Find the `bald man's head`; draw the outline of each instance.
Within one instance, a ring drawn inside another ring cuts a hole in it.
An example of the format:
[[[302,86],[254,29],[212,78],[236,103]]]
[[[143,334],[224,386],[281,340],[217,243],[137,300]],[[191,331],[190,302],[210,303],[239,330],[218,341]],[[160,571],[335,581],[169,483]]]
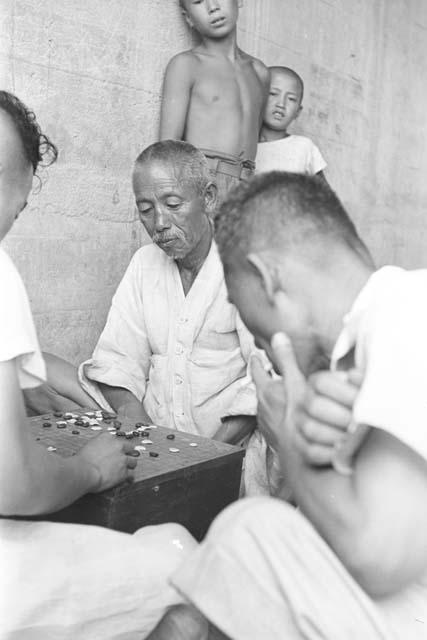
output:
[[[331,188],[319,178],[282,172],[272,172],[255,177],[248,185],[244,185],[233,191],[222,207],[216,223],[216,238],[225,267],[240,257],[244,260],[250,254],[264,252],[270,253],[276,262],[290,256],[316,269],[326,265],[334,250],[338,249],[356,254],[364,261],[371,263],[371,259],[365,246],[359,237],[354,225],[338,198]]]

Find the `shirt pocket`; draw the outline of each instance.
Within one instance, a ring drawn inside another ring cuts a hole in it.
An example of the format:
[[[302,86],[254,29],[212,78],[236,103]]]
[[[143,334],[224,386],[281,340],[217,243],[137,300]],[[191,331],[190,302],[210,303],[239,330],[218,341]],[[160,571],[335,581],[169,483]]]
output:
[[[202,352],[207,351],[214,352],[210,357],[215,357],[214,353],[233,351],[239,347],[239,339],[236,327],[236,314],[231,312],[227,312],[212,318],[201,330],[193,346],[191,360],[198,359],[208,356]]]

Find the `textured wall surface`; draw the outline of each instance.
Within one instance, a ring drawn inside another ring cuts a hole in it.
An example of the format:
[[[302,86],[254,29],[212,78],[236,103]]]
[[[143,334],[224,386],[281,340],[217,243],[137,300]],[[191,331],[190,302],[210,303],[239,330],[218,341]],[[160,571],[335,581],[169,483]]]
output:
[[[130,184],[131,165],[139,150],[156,139],[162,74],[166,63],[173,53],[188,47],[192,39],[180,17],[175,0],[0,0],[0,85],[13,91],[35,109],[43,126],[60,148],[60,161],[40,176],[44,185],[16,225],[6,243],[23,276],[29,292],[42,346],[76,362],[89,354],[104,323],[111,297],[132,254],[145,238],[135,216]],[[424,221],[427,208],[427,49],[427,2],[423,0],[246,0],[239,25],[240,46],[268,63],[293,66],[306,80],[304,111],[293,131],[313,136],[329,163],[328,178],[346,204],[379,263],[393,262],[406,266],[426,266],[427,226]]]

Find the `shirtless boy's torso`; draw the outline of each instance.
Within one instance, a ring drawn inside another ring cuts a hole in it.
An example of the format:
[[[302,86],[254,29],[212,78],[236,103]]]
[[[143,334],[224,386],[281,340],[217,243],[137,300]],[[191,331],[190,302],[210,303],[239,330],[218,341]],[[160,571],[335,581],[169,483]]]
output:
[[[251,160],[255,158],[259,131],[269,83],[269,72],[263,63],[238,49],[230,56],[210,51],[201,45],[195,49],[178,54],[170,61],[165,76],[160,135],[161,139],[184,139],[199,148],[205,148]]]

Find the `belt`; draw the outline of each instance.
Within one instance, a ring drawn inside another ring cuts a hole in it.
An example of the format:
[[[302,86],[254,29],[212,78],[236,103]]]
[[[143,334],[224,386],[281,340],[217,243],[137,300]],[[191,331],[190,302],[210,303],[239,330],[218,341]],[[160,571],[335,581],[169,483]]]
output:
[[[253,175],[255,168],[255,162],[237,156],[203,148],[201,150],[207,158],[210,168],[216,173],[221,173],[239,179],[249,179]]]

